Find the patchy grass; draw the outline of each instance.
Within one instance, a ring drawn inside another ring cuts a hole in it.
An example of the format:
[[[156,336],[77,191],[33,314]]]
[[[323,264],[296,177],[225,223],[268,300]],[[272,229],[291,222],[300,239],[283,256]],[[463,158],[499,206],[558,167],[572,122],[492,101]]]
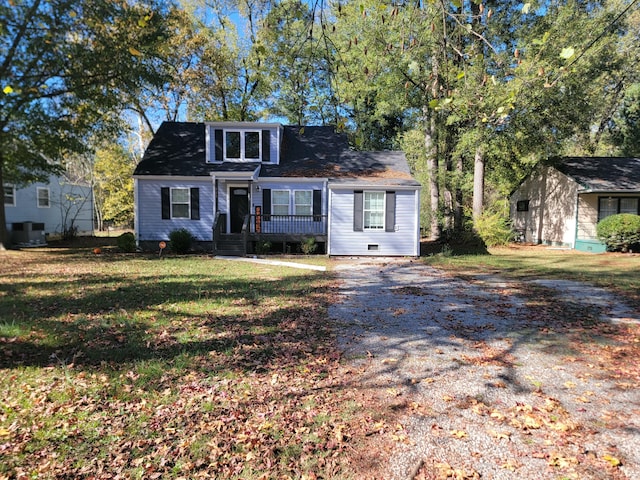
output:
[[[455,251],[448,255],[437,254],[423,258],[427,264],[441,268],[461,276],[482,273],[491,273],[510,279],[525,281],[530,278],[552,278],[579,281],[610,289],[622,294],[633,304],[640,307],[640,255],[615,253],[597,254],[580,253],[574,250],[562,250],[541,246],[514,245],[507,247],[489,249],[488,254],[466,254],[458,255]]]
[[[92,253],[94,244],[82,243],[82,248],[63,247],[0,253],[0,388],[4,393],[0,416],[0,478],[181,478],[316,478],[353,478],[346,456],[351,431],[357,429],[364,412],[354,393],[342,387],[338,359],[326,314],[332,280],[328,274],[272,266],[214,260],[205,256],[168,257],[118,254],[107,245],[100,256]]]

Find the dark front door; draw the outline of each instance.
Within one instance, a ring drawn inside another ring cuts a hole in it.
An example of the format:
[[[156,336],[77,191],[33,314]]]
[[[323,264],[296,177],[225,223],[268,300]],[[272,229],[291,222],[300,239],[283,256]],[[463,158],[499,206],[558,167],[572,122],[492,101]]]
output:
[[[231,233],[241,233],[242,227],[245,217],[249,212],[249,203],[248,188],[234,188],[236,187],[230,189],[230,229]]]

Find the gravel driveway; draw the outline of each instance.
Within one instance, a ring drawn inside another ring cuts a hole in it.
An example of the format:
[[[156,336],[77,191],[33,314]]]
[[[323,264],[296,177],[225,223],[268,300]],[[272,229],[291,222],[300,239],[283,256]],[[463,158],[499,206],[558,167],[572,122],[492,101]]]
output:
[[[357,373],[356,383],[383,396],[397,397],[405,405],[399,427],[393,433],[395,447],[381,463],[385,472],[375,475],[385,479],[464,478],[503,479],[619,478],[640,479],[640,394],[637,371],[604,372],[599,358],[589,354],[589,346],[616,350],[617,344],[604,345],[608,338],[589,334],[590,329],[572,329],[573,316],[585,311],[615,325],[637,322],[640,313],[620,304],[606,292],[567,282],[539,282],[554,298],[555,311],[536,309],[536,305],[514,292],[514,287],[494,277],[481,277],[472,282],[455,279],[414,259],[343,259],[336,270],[341,281],[340,301],[329,308],[329,314],[338,326],[338,338],[344,354]],[[638,357],[623,360],[637,365]]]

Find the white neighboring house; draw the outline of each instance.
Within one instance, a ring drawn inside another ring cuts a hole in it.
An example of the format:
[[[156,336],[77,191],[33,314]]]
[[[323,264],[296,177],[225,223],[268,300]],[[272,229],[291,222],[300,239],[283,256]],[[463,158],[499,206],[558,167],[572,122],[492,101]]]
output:
[[[94,230],[93,217],[93,200],[91,186],[71,183],[60,176],[51,175],[47,182],[36,182],[20,188],[10,184],[4,184],[4,202],[7,230],[13,243],[19,246],[45,245],[47,237],[53,235],[57,236],[72,232],[77,235],[83,235],[92,234]]]
[[[597,239],[596,227],[599,221],[608,216],[621,213],[640,214],[640,158],[608,157],[565,157],[537,167],[512,194],[510,200],[510,217],[514,228],[526,242],[539,243],[573,248],[577,250],[596,253],[606,252],[606,246]]]
[[[134,173],[135,232],[138,243],[145,249],[157,249],[160,241],[166,241],[173,229],[185,228],[192,234],[200,248],[227,255],[258,253],[262,244],[282,244],[284,248],[312,239],[328,255],[420,256],[419,202],[421,185],[412,177],[403,152],[358,152],[350,149],[345,135],[330,127],[302,126],[285,126],[276,123],[228,122],[193,123],[165,122],[159,128]]]

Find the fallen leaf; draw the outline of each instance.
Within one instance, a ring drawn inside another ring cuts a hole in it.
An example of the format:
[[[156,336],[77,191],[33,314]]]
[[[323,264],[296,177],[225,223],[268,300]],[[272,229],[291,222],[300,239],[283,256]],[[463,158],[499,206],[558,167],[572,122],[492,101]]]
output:
[[[614,467],[618,467],[621,465],[621,461],[619,459],[608,454],[604,454],[602,458],[606,461],[612,466]]]

